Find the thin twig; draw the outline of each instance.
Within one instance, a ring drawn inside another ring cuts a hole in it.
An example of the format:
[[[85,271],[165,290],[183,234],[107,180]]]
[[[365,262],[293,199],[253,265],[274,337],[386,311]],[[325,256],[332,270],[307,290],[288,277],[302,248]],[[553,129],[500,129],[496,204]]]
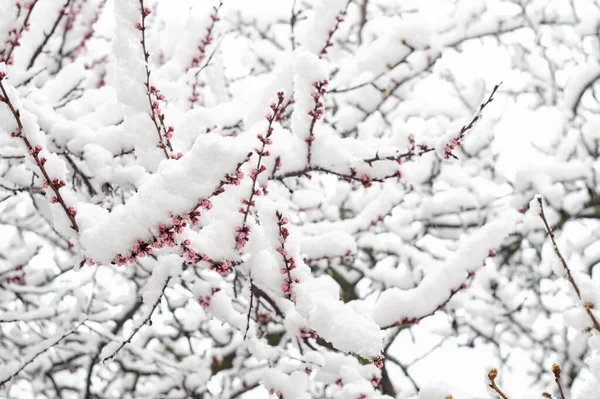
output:
[[[149,112],[150,117],[154,125],[158,135],[158,147],[161,148],[166,159],[172,159],[172,155],[168,152],[173,150],[164,125],[161,115],[157,115],[158,111],[158,97],[155,101],[152,97],[156,92],[156,88],[150,84],[150,78],[151,72],[149,64],[150,53],[148,52],[146,44],[146,17],[150,14],[150,10],[144,6],[144,0],[139,0],[141,12],[141,23],[135,27],[141,32],[141,44],[143,52],[145,70],[146,74],[145,84],[148,101],[150,107]],[[162,126],[164,131],[160,131]]]
[[[360,6],[360,11],[361,15],[360,20],[358,32],[358,38],[359,44],[363,44],[363,30],[365,25],[367,21],[368,1],[369,0],[362,0],[362,2]]]
[[[24,126],[21,119],[21,113],[19,109],[14,106],[2,81],[7,77],[3,72],[0,76],[0,91],[2,94],[0,97],[0,103],[4,103],[7,105],[17,124],[17,132],[13,132],[13,137],[22,139],[29,153],[33,158],[43,176],[45,181],[50,189],[54,192],[54,197],[56,201],[63,209],[71,224],[71,228],[77,232],[79,232],[79,227],[75,219],[75,214],[72,208],[67,205],[60,192],[61,185],[59,180],[51,178],[44,165],[45,165],[46,159],[38,155],[41,149],[40,145],[34,147],[24,133]]]
[[[567,278],[570,283],[575,291],[579,299],[581,299],[581,294],[580,290],[571,273],[571,271],[560,251],[556,243],[555,237],[545,215],[543,205],[543,200],[540,195],[537,200],[540,207],[540,211],[539,215],[543,222],[546,230],[551,240],[553,247],[554,251],[558,257],[563,267],[567,274]],[[585,302],[584,307],[593,324],[594,328],[595,329],[600,332],[600,324],[594,315],[592,311],[594,305],[590,302]]]
[[[297,14],[295,10],[296,8],[296,0],[293,0],[290,22],[290,31],[291,29],[290,38],[292,50],[295,50],[296,46],[295,39],[295,25],[297,21],[298,13]]]
[[[75,332],[84,322],[80,322],[77,326],[60,336],[55,342],[34,355],[29,359],[22,363],[20,367],[15,371],[7,377],[4,380],[0,381],[0,387],[3,387],[5,383],[9,382],[11,380],[20,372],[26,367],[30,364],[41,355],[46,352],[51,348],[55,347],[58,344],[64,339]]]
[[[555,381],[558,387],[560,395],[561,395],[561,399],[566,399],[564,393],[561,382],[560,377],[561,371],[561,367],[558,363],[554,363],[552,366],[552,371],[555,377]]]
[[[244,341],[246,338],[249,330],[250,324],[251,313],[252,309],[252,305],[254,297],[254,290],[255,292],[253,281],[251,277],[250,279],[250,296],[249,307],[247,315],[247,324],[244,336]]]
[[[44,39],[40,45],[36,49],[28,64],[27,69],[28,70],[33,66],[38,56],[42,53],[43,49],[50,39],[55,32],[58,26],[64,15],[67,15],[67,8],[72,0],[67,0],[63,7],[59,10],[59,14],[54,23],[49,33],[44,35]]]
[[[161,300],[165,290],[171,278],[172,277],[168,277],[165,282],[162,288],[161,293],[151,308],[150,311],[143,321],[137,326],[135,327],[127,339],[122,342],[111,354],[103,359],[103,363],[104,362],[113,358],[123,347],[131,342],[133,338],[139,331],[143,326],[149,322],[153,313],[158,306]]]
[[[489,371],[488,376],[490,382],[491,383],[487,385],[494,390],[497,393],[504,399],[509,399],[507,395],[499,388],[495,381],[495,380],[498,375],[498,371],[495,367]]]

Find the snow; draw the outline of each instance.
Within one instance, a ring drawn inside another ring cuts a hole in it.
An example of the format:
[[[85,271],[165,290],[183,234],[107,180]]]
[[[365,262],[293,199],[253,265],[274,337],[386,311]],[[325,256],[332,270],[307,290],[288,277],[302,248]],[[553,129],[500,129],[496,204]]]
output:
[[[444,399],[449,397],[449,394],[452,399],[470,399],[474,396],[469,395],[454,387],[444,382],[439,382],[441,383],[432,384],[425,387],[419,391],[418,398],[421,399]]]
[[[325,45],[329,36],[328,31],[334,28],[336,21],[336,17],[343,11],[349,0],[317,0],[312,13],[309,17],[308,24],[302,27],[302,31],[298,35],[298,41],[304,49],[318,56]]]
[[[315,102],[313,95],[316,90],[313,84],[328,79],[329,75],[325,69],[324,61],[321,60],[315,55],[303,50],[297,50],[294,59],[294,87],[295,111],[292,116],[291,125],[291,130],[294,134],[302,139],[306,139],[309,135],[312,118],[309,114],[315,106]]]
[[[356,243],[352,236],[342,230],[332,230],[327,233],[315,236],[302,236],[301,241],[301,252],[309,259],[316,259],[324,257],[329,257],[344,256],[350,253],[356,253]]]
[[[308,379],[307,374],[299,371],[295,372],[290,375],[287,375],[277,370],[270,370],[264,374],[261,383],[268,389],[278,393],[285,398],[298,399],[307,399],[311,397],[307,391],[306,393]]]
[[[143,53],[140,2],[90,0],[72,3],[52,34],[63,2],[38,2],[25,28],[26,7],[19,11],[15,2],[0,2],[0,59],[15,48],[8,66],[0,62],[4,88],[21,115],[26,139],[40,148],[48,175],[65,181],[60,194],[75,215],[78,233],[43,181],[43,174],[21,139],[11,137],[17,122],[6,104],[0,103],[0,332],[0,377],[19,372],[5,388],[7,396],[27,398],[68,387],[73,395],[119,397],[127,394],[143,397],[261,397],[306,398],[318,396],[354,399],[383,397],[379,379],[388,376],[398,396],[435,399],[484,397],[488,369],[482,360],[499,368],[503,390],[533,397],[553,384],[552,376],[539,359],[562,362],[575,376],[570,396],[592,398],[598,389],[600,342],[583,304],[599,306],[597,197],[600,169],[596,154],[600,122],[593,90],[585,90],[598,74],[596,29],[599,12],[594,1],[532,1],[524,8],[501,0],[370,2],[339,0],[225,1],[217,13],[218,0],[145,1],[147,64]],[[161,89],[165,128],[174,127],[172,160],[160,148],[146,86],[148,66],[149,84]],[[447,146],[501,80],[503,85],[456,150],[456,158],[444,159]],[[540,219],[538,198],[544,198],[544,212],[582,296],[578,299]],[[167,247],[137,252],[194,209],[202,214],[179,229]],[[96,364],[86,387],[89,357],[117,359]],[[281,90],[285,111],[268,121]],[[190,67],[202,44],[210,58]],[[236,246],[242,226],[249,229],[247,246]],[[60,335],[84,320],[86,324],[59,343]],[[36,63],[28,69],[28,61],[47,36]],[[273,142],[260,143],[270,125]],[[72,355],[85,360],[62,365]],[[22,29],[19,45],[10,40]],[[190,102],[193,84],[199,101]],[[127,375],[140,373],[133,386]],[[201,43],[213,26],[210,43]],[[216,266],[232,261],[226,272]],[[327,80],[322,94],[314,88]]]
[[[64,329],[53,334],[48,338],[42,340],[34,345],[29,346],[25,355],[18,360],[11,360],[7,366],[3,366],[0,370],[0,382],[4,383],[12,376],[20,370],[33,362],[42,354],[62,341],[65,336],[75,331],[75,329]]]
[[[591,60],[586,64],[582,65],[578,70],[574,71],[570,78],[569,82],[566,87],[564,96],[565,108],[575,114],[577,113],[577,108],[585,92],[593,82],[600,78],[600,63],[596,60]]]
[[[329,277],[323,276],[316,279],[308,280],[297,285],[294,289],[296,300],[296,310],[306,318],[311,328],[315,330],[322,338],[331,343],[340,350],[347,352],[353,352],[367,358],[378,357],[382,349],[382,336],[377,325],[363,316],[356,314],[350,307],[339,300],[339,289],[334,280]]]
[[[142,291],[142,297],[143,303],[149,306],[153,306],[160,298],[169,280],[174,277],[178,277],[181,272],[181,262],[178,256],[174,255],[167,255],[162,258],[161,263],[152,272],[152,274]]]
[[[468,272],[475,271],[481,267],[490,250],[496,248],[514,229],[519,218],[517,212],[507,212],[501,220],[490,222],[482,227],[479,231],[464,240],[456,251],[437,272],[429,273],[417,287],[409,290],[404,290],[393,288],[385,290],[378,299],[374,307],[373,316],[376,323],[382,327],[390,326],[397,322],[404,320],[418,319],[431,314],[450,297],[452,292],[460,288],[464,282]],[[427,298],[426,302],[421,298]]]
[[[160,223],[169,223],[169,213],[178,214],[191,211],[199,200],[209,197],[225,174],[234,172],[237,164],[243,160],[247,152],[244,148],[236,147],[233,139],[209,135],[199,137],[189,153],[178,161],[169,161],[151,178],[147,180],[125,204],[117,207],[96,224],[82,231],[80,241],[86,255],[95,261],[107,264],[111,262],[118,253],[124,254],[135,244],[137,239],[149,239],[148,229],[156,229]],[[97,214],[96,207],[84,208],[78,217],[89,218],[86,213]],[[204,162],[211,164],[212,168],[203,168]]]

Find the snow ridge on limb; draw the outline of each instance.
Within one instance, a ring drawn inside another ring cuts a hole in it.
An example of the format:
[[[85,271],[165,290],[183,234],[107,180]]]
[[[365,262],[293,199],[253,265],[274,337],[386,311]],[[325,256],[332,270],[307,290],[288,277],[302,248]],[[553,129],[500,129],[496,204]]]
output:
[[[107,264],[111,262],[118,253],[125,253],[140,239],[147,239],[151,236],[147,230],[169,222],[169,212],[175,215],[190,211],[200,200],[211,196],[224,176],[235,171],[238,164],[246,159],[248,154],[245,146],[237,144],[235,139],[211,135],[199,136],[193,148],[179,161],[168,161],[139,188],[138,192],[123,205],[117,206],[109,213],[100,207],[88,204],[83,207],[80,217],[82,221],[81,242],[85,255],[96,262]]]
[[[508,235],[516,230],[520,215],[515,211],[510,211],[505,213],[504,218],[490,222],[461,242],[459,248],[437,271],[427,275],[417,287],[409,290],[402,290],[398,288],[392,288],[383,292],[376,302],[373,312],[374,321],[381,327],[388,327],[422,319],[438,310],[455,292],[461,288],[468,275],[481,267],[486,257],[490,256],[492,250],[501,244]]]

